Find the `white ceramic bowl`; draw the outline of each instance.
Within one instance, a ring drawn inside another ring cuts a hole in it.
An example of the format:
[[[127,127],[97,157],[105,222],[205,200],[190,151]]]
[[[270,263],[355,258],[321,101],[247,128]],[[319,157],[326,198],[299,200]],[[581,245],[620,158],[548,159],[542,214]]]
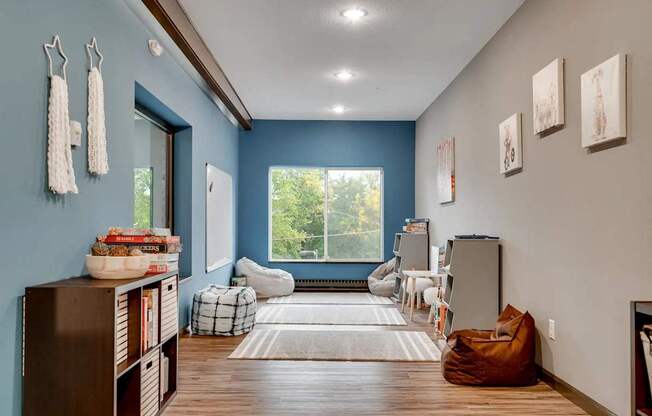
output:
[[[138,256],[128,256],[124,257],[110,256],[100,256],[86,255],[86,266],[91,277],[98,279],[128,279],[141,277],[145,275],[150,263],[150,259],[148,255]]]

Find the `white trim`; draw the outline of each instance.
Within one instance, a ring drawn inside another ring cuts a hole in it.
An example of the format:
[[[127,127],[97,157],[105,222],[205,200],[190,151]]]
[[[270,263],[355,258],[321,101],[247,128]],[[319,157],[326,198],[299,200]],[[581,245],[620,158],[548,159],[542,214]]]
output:
[[[328,200],[329,196],[328,187],[329,182],[328,179],[329,168],[324,168],[324,200],[323,213],[324,221],[323,242],[324,252],[323,261],[327,263],[329,259],[328,252],[328,206],[329,208]]]
[[[226,257],[215,261],[212,265],[208,265],[206,268],[206,273],[208,273],[223,267],[232,263],[232,259]]]
[[[268,260],[272,260],[272,171],[275,167],[271,166],[268,169],[268,205],[267,209],[268,213]]]
[[[341,166],[303,166],[281,165],[274,165],[268,167],[268,205],[267,209],[268,213],[268,262],[275,263],[382,263],[384,258],[384,168],[376,166],[359,166],[355,167]],[[324,232],[323,236],[324,242],[324,258],[320,259],[274,259],[272,256],[272,184],[272,171],[276,169],[315,170],[321,170],[324,174]],[[379,171],[380,175],[380,249],[378,258],[335,259],[328,257],[328,171],[337,171],[356,170],[375,171]]]
[[[165,52],[169,54],[184,72],[186,72],[195,83],[206,95],[234,126],[239,127],[238,121],[190,62],[179,48],[147,8],[141,0],[125,0],[126,4],[129,8],[159,42],[163,47]],[[143,43],[143,47],[141,52],[146,52],[148,47],[148,43]]]
[[[273,259],[269,260],[270,262],[285,263],[345,263],[349,262],[360,263],[382,263],[384,260],[377,258],[353,258],[349,259],[293,259]]]

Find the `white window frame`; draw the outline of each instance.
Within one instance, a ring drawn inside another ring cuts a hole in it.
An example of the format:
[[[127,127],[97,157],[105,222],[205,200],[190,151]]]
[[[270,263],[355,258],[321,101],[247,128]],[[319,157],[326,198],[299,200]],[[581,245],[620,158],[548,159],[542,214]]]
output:
[[[382,167],[371,166],[367,167],[350,167],[298,166],[289,166],[282,165],[278,166],[270,166],[268,170],[268,261],[271,263],[382,263],[384,260],[384,171]],[[324,259],[273,259],[272,253],[272,171],[276,169],[317,170],[324,170]],[[331,171],[344,170],[372,170],[379,171],[380,177],[380,258],[334,259],[328,258],[328,172]]]

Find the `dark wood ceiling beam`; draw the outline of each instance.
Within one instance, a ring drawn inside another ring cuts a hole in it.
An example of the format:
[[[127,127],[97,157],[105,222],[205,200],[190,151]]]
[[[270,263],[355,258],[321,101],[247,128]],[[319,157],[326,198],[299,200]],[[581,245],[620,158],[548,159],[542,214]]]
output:
[[[203,78],[211,89],[224,104],[245,130],[252,130],[251,117],[244,104],[215,59],[177,0],[141,0]]]

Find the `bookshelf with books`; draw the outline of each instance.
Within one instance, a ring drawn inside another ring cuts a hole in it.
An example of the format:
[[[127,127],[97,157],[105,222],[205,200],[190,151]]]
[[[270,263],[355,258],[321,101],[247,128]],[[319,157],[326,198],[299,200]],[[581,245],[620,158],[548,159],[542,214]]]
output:
[[[27,288],[25,299],[25,344],[24,415],[85,414],[115,416],[160,414],[175,396],[177,379],[178,317],[177,272],[169,272],[136,279],[116,280],[98,280],[85,277],[78,277]]]

